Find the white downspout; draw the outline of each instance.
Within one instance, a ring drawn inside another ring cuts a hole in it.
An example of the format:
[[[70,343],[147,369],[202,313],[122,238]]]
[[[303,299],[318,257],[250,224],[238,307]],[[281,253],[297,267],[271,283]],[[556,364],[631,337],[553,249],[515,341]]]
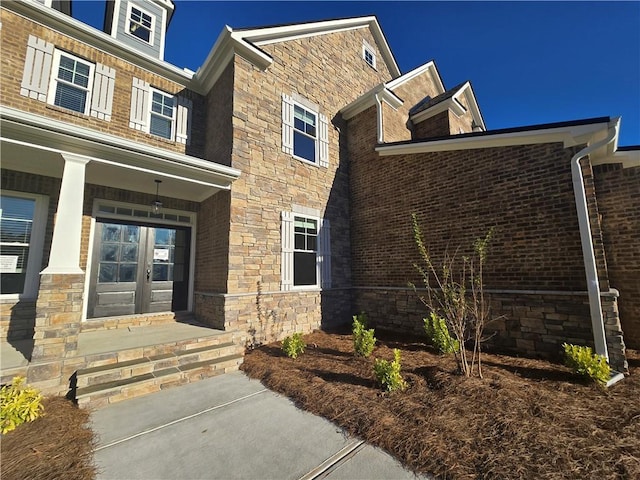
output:
[[[375,94],[375,99],[377,107],[377,142],[380,144],[384,143],[383,117],[382,104],[378,93]]]
[[[571,160],[572,177],[578,218],[586,277],[595,349],[596,353],[605,357],[609,361],[604,322],[600,297],[600,288],[597,273],[596,262],[589,219],[586,194],[580,164],[580,160],[596,150],[615,140],[618,134],[618,121],[614,126],[610,127],[606,138],[581,150]]]

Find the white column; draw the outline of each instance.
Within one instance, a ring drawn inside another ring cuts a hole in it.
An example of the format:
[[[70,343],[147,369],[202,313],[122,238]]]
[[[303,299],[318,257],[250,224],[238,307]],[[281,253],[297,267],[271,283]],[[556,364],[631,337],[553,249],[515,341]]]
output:
[[[40,273],[45,274],[73,274],[84,273],[79,266],[81,243],[83,203],[85,180],[85,167],[90,160],[85,157],[68,154],[61,154],[65,161],[55,222],[50,255],[48,266]]]

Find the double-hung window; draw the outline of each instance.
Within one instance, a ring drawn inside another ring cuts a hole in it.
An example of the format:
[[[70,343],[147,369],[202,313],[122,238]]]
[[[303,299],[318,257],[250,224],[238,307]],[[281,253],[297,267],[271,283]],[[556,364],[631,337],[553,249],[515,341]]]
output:
[[[149,44],[153,44],[153,38],[154,16],[146,12],[140,8],[129,2],[128,27],[127,29],[128,33]]]
[[[168,139],[173,139],[175,112],[175,100],[173,96],[151,88],[151,103],[149,123],[149,133]]]
[[[307,213],[282,212],[282,290],[327,287],[331,286],[330,244],[329,221]]]
[[[294,155],[309,161],[316,163],[316,143],[317,139],[316,132],[316,114],[313,112],[298,105],[294,105],[294,126],[293,151]]]
[[[183,144],[190,144],[192,116],[193,103],[191,99],[182,94],[173,95],[152,87],[147,81],[134,77],[132,82],[130,120],[129,126],[131,128]]]
[[[282,147],[284,152],[296,158],[324,167],[328,167],[328,124],[327,117],[319,112],[319,107],[309,102],[297,95],[292,96],[282,95]]]
[[[35,297],[37,293],[38,275],[41,265],[45,226],[48,200],[45,196],[8,192],[4,191],[0,196],[0,291],[3,295],[8,294],[15,294],[29,298]]]
[[[88,114],[91,100],[91,87],[93,84],[93,78],[95,65],[68,53],[55,49],[53,57],[53,73],[49,87],[48,102],[54,105],[84,114]]]
[[[375,69],[376,69],[376,54],[374,49],[365,39],[363,42],[362,54],[363,58],[368,65]]]

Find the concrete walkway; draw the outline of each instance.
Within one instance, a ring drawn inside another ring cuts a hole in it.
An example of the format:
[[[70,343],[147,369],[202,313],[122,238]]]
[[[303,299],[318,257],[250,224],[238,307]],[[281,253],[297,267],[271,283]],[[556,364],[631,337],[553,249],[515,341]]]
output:
[[[298,409],[286,398],[265,389],[260,382],[248,379],[242,372],[236,372],[108,406],[92,413],[93,428],[99,436],[94,458],[100,471],[98,479],[310,479],[318,478],[341,479],[405,479],[428,478],[415,476],[384,452],[346,435],[337,427],[324,419]]]

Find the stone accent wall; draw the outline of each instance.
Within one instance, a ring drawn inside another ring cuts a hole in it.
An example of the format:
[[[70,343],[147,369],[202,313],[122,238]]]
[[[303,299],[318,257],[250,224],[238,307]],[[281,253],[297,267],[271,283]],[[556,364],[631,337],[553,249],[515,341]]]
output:
[[[84,285],[84,274],[52,274],[50,275],[41,275],[40,289],[37,304],[33,353],[32,360],[51,360],[74,356],[77,349],[77,340],[81,322]]]
[[[493,291],[488,293],[492,316],[497,319],[486,327],[488,340],[484,348],[493,348],[499,351],[558,361],[562,361],[562,344],[566,342],[594,347],[588,298],[587,293],[515,291]],[[363,288],[355,288],[355,307],[357,311],[366,311],[371,325],[379,328],[424,336],[423,320],[427,312],[415,291],[405,288]],[[602,295],[610,361],[613,368],[623,372],[627,371],[625,352],[617,320],[615,295]]]
[[[595,186],[603,233],[602,235],[605,249],[611,287],[621,292],[618,303],[625,342],[629,348],[640,349],[640,167],[624,168],[619,164],[594,166]]]
[[[81,42],[16,14],[5,9],[0,9],[0,20],[3,27],[0,32],[3,54],[0,58],[0,103],[5,106],[15,108],[57,120],[130,139],[140,143],[201,157],[203,153],[205,125],[204,99],[196,93],[186,90],[187,79],[184,84],[178,84]],[[20,87],[22,79],[27,49],[27,42],[30,34],[53,44],[57,48],[65,50],[91,62],[103,64],[116,70],[112,121],[100,120],[91,116],[71,111],[20,95]],[[193,113],[192,145],[188,146],[129,128],[132,83],[133,76],[147,81],[154,87],[171,94],[181,93],[193,101],[194,108]]]

